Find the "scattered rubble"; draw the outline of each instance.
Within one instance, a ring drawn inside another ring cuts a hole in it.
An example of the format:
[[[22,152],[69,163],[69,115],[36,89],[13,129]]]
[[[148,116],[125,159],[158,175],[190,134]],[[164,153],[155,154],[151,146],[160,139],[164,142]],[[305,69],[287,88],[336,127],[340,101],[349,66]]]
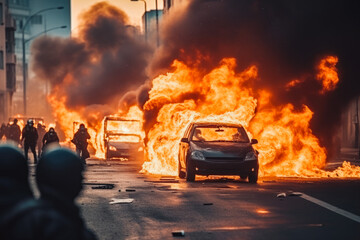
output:
[[[121,199],[115,198],[111,198],[111,202],[110,200],[109,204],[127,204],[132,203],[134,199],[130,198]]]
[[[129,192],[135,192],[137,190],[133,189],[127,189],[124,191]]]
[[[92,189],[113,189],[114,188],[114,184],[107,184],[105,185],[93,186]]]
[[[300,192],[290,192],[289,191],[288,196],[302,196],[302,193]]]
[[[173,231],[172,234],[173,237],[184,237],[185,235],[185,231],[183,230],[179,230],[177,231]]]
[[[286,197],[286,193],[279,193],[278,195],[277,193],[277,198],[285,198]]]

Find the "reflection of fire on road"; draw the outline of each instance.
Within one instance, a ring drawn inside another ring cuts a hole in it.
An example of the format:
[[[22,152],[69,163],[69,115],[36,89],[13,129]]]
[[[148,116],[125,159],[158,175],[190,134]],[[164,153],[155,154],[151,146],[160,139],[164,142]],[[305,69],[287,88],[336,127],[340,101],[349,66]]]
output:
[[[240,19],[226,21],[228,16],[220,15],[225,24],[221,28],[225,33],[215,37],[213,32],[201,27],[202,34],[212,36],[203,42],[202,36],[189,26],[187,18],[202,17],[197,14],[189,15],[185,12],[164,20],[164,45],[155,51],[145,44],[137,28],[129,25],[125,13],[104,2],[96,4],[84,14],[79,36],[68,40],[50,39],[39,39],[34,43],[35,65],[39,78],[51,79],[52,91],[48,99],[53,109],[53,114],[59,123],[69,141],[72,136],[72,122],[78,120],[85,123],[91,136],[91,145],[96,151],[95,155],[103,159],[105,151],[104,145],[103,120],[105,116],[113,116],[141,120],[145,127],[138,134],[145,137],[146,149],[146,159],[141,172],[168,175],[177,175],[177,159],[179,142],[187,125],[192,121],[223,122],[242,124],[246,129],[250,137],[258,139],[259,144],[254,147],[259,151],[260,175],[264,176],[343,177],[347,176],[360,177],[359,168],[346,163],[334,172],[327,172],[321,169],[326,165],[327,151],[325,147],[330,147],[328,133],[334,134],[334,119],[331,131],[315,129],[310,127],[321,108],[313,103],[313,99],[322,100],[339,88],[343,80],[338,74],[337,65],[343,58],[321,52],[312,53],[308,52],[312,60],[316,57],[320,57],[319,61],[312,62],[305,58],[294,61],[293,65],[303,65],[298,69],[287,69],[287,64],[275,57],[280,57],[268,49],[282,50],[278,47],[280,35],[268,40],[272,35],[264,30],[275,27],[264,25],[272,21],[260,22],[272,15],[271,6],[261,2],[253,5],[244,2],[238,5],[232,1],[241,11],[249,11],[249,26],[255,26],[261,30],[248,31],[247,19],[243,19],[241,14],[229,15]],[[220,9],[234,9],[227,1],[210,1],[208,11],[212,14],[221,14]],[[158,74],[148,81],[146,69],[157,65],[152,73],[166,69],[167,73]],[[190,1],[184,11],[192,11],[203,5],[202,1]],[[178,32],[190,30],[191,39],[173,37],[172,34],[179,36]],[[265,9],[269,9],[269,16],[261,17]],[[296,51],[290,43],[286,50]],[[232,36],[222,44],[221,38]],[[314,130],[319,130],[324,136],[316,135]],[[239,32],[238,36],[234,34],[234,25]],[[285,18],[295,16],[286,14],[280,15]],[[210,24],[217,18],[207,18]],[[55,48],[56,58],[47,54],[53,54]],[[274,67],[286,69],[277,71]],[[289,71],[294,73],[282,76]],[[48,60],[57,59],[55,63]],[[164,55],[163,59],[157,55]]]

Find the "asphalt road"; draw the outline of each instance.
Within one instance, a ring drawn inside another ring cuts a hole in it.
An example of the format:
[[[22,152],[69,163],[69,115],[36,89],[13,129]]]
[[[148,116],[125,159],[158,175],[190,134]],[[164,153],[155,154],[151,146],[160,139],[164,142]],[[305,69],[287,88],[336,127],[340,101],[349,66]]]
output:
[[[84,190],[78,201],[88,226],[95,231],[101,240],[133,239],[241,239],[360,239],[360,179],[310,179],[288,178],[260,178],[258,185],[250,184],[237,178],[229,179],[197,177],[197,182],[191,183],[176,178],[144,175],[138,172],[140,166],[133,162],[112,162],[108,165],[97,161],[90,161],[87,169]],[[185,235],[181,237],[173,237],[172,232],[184,231]],[[121,203],[109,204],[113,201],[132,201],[131,203]],[[292,192],[301,192],[296,196],[290,196]]]

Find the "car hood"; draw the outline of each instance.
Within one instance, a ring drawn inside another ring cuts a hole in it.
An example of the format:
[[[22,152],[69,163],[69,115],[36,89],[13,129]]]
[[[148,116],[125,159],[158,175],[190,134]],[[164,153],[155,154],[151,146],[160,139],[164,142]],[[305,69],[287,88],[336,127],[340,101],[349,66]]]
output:
[[[110,147],[111,146],[112,146],[118,149],[128,149],[133,148],[137,146],[140,146],[140,143],[136,142],[119,142],[111,141],[108,143]]]
[[[203,153],[205,157],[237,157],[244,158],[248,152],[253,151],[252,145],[249,143],[224,142],[195,142],[191,141],[190,143],[190,147],[191,151],[197,150],[202,152]]]

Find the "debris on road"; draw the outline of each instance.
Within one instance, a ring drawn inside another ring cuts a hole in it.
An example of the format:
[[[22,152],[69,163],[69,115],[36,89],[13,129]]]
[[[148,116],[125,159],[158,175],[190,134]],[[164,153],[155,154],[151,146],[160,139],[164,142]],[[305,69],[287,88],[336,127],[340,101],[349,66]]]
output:
[[[286,193],[279,193],[278,195],[277,193],[277,198],[285,198],[286,197]]]
[[[184,237],[185,235],[185,231],[183,230],[179,230],[177,231],[173,231],[172,234],[173,237]]]
[[[132,203],[134,199],[130,198],[122,199],[115,198],[111,198],[111,202],[110,200],[109,204],[127,204]]]
[[[92,189],[113,189],[114,188],[114,184],[107,184],[105,185],[93,186]]]
[[[127,189],[124,191],[129,192],[135,192],[137,190],[133,189]]]
[[[203,203],[203,205],[213,205],[213,203]]]
[[[289,191],[288,196],[302,196],[302,193],[300,192],[290,192]]]

